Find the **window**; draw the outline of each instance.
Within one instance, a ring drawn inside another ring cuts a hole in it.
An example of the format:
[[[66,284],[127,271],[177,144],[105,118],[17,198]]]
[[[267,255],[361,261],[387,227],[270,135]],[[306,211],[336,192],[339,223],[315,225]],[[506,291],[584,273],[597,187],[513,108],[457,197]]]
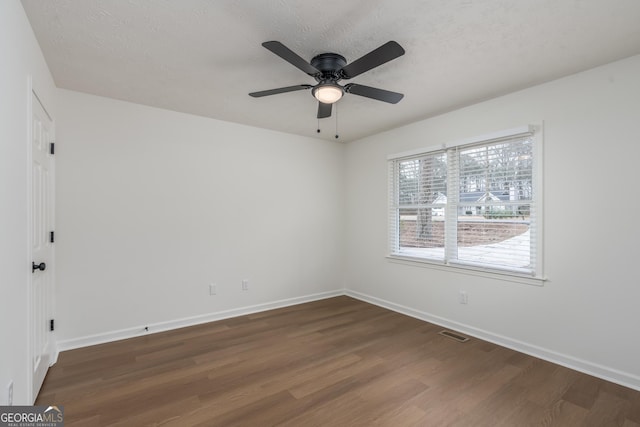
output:
[[[522,127],[447,146],[396,155],[389,158],[390,227],[390,255],[463,267],[536,276],[540,274],[538,259],[538,235],[539,225],[536,214],[538,192],[537,151],[536,137],[531,127]]]

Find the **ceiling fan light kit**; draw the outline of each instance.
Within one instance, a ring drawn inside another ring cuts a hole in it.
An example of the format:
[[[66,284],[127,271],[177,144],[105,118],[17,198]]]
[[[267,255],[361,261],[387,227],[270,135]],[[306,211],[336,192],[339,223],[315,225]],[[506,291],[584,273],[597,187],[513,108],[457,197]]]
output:
[[[319,83],[315,85],[304,84],[250,93],[251,97],[260,97],[301,90],[311,89],[312,95],[319,101],[317,119],[331,117],[332,104],[340,100],[345,93],[357,95],[372,99],[394,104],[400,101],[404,95],[399,93],[353,83],[342,86],[337,82],[344,79],[350,79],[403,55],[405,51],[396,41],[390,41],[349,64],[343,56],[335,53],[325,53],[315,56],[311,61],[307,62],[280,42],[276,41],[268,41],[261,45],[315,79]]]
[[[314,96],[319,102],[327,104],[332,104],[336,102],[342,98],[344,91],[339,85],[336,85],[329,83],[325,84],[321,84],[313,88],[312,92]]]

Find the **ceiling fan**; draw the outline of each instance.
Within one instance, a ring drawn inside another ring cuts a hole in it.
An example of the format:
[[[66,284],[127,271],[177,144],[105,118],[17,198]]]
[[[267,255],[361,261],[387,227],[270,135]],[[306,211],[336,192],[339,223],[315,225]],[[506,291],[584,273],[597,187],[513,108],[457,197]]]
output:
[[[325,53],[315,56],[309,63],[278,41],[269,41],[261,44],[272,52],[314,78],[319,83],[315,85],[304,84],[250,93],[251,97],[260,97],[301,90],[311,89],[312,95],[319,101],[317,119],[330,117],[333,103],[337,102],[345,93],[349,93],[369,98],[394,104],[398,103],[404,96],[403,94],[363,85],[352,83],[342,86],[338,82],[344,79],[350,79],[403,55],[405,51],[396,41],[390,41],[349,64],[343,56],[335,53]]]

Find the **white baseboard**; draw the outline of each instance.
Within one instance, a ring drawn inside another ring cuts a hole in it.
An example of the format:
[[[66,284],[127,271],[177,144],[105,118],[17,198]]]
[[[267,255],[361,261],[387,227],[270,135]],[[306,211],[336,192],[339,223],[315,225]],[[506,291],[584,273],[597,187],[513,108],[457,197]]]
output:
[[[453,330],[554,363],[609,381],[640,391],[640,377],[635,375],[597,364],[487,331],[385,300],[355,291],[343,289],[249,306],[148,325],[149,331],[145,330],[143,326],[113,331],[57,342],[57,352],[68,350],[161,332],[274,309],[345,295],[372,304]]]
[[[67,340],[58,341],[56,356],[58,352],[110,342],[181,328],[225,319],[294,305],[345,295],[345,290],[338,290],[314,294],[243,307],[223,311],[163,322],[113,331]],[[148,326],[148,330],[144,329]]]
[[[450,320],[408,307],[358,292],[350,290],[345,290],[345,295],[375,305],[450,329],[458,331],[483,340],[563,366],[615,383],[640,391],[640,377],[626,372],[621,371],[530,344]]]

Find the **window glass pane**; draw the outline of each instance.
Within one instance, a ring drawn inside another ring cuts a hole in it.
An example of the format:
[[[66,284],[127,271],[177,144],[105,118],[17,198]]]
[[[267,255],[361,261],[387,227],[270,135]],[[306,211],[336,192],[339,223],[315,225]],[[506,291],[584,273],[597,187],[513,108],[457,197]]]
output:
[[[422,205],[436,203],[446,203],[446,153],[441,153],[413,159],[400,161],[398,163],[398,203],[401,205]]]
[[[504,142],[496,143],[484,146],[466,148],[460,151],[459,200],[462,203],[480,201],[504,201],[531,200],[533,184],[532,173],[532,142],[531,137]]]
[[[399,209],[399,253],[409,256],[423,257],[444,260],[444,208],[439,207],[437,208],[421,208],[417,209],[407,208],[403,208]]]
[[[413,159],[400,162],[398,163],[399,181],[399,190],[398,194],[399,198],[399,204],[404,205],[417,203],[418,197],[419,167],[419,159]]]
[[[516,205],[478,204],[471,207],[462,205],[458,210],[457,235],[458,248],[457,253],[458,261],[508,268],[526,269],[531,268],[530,247],[530,205]]]

